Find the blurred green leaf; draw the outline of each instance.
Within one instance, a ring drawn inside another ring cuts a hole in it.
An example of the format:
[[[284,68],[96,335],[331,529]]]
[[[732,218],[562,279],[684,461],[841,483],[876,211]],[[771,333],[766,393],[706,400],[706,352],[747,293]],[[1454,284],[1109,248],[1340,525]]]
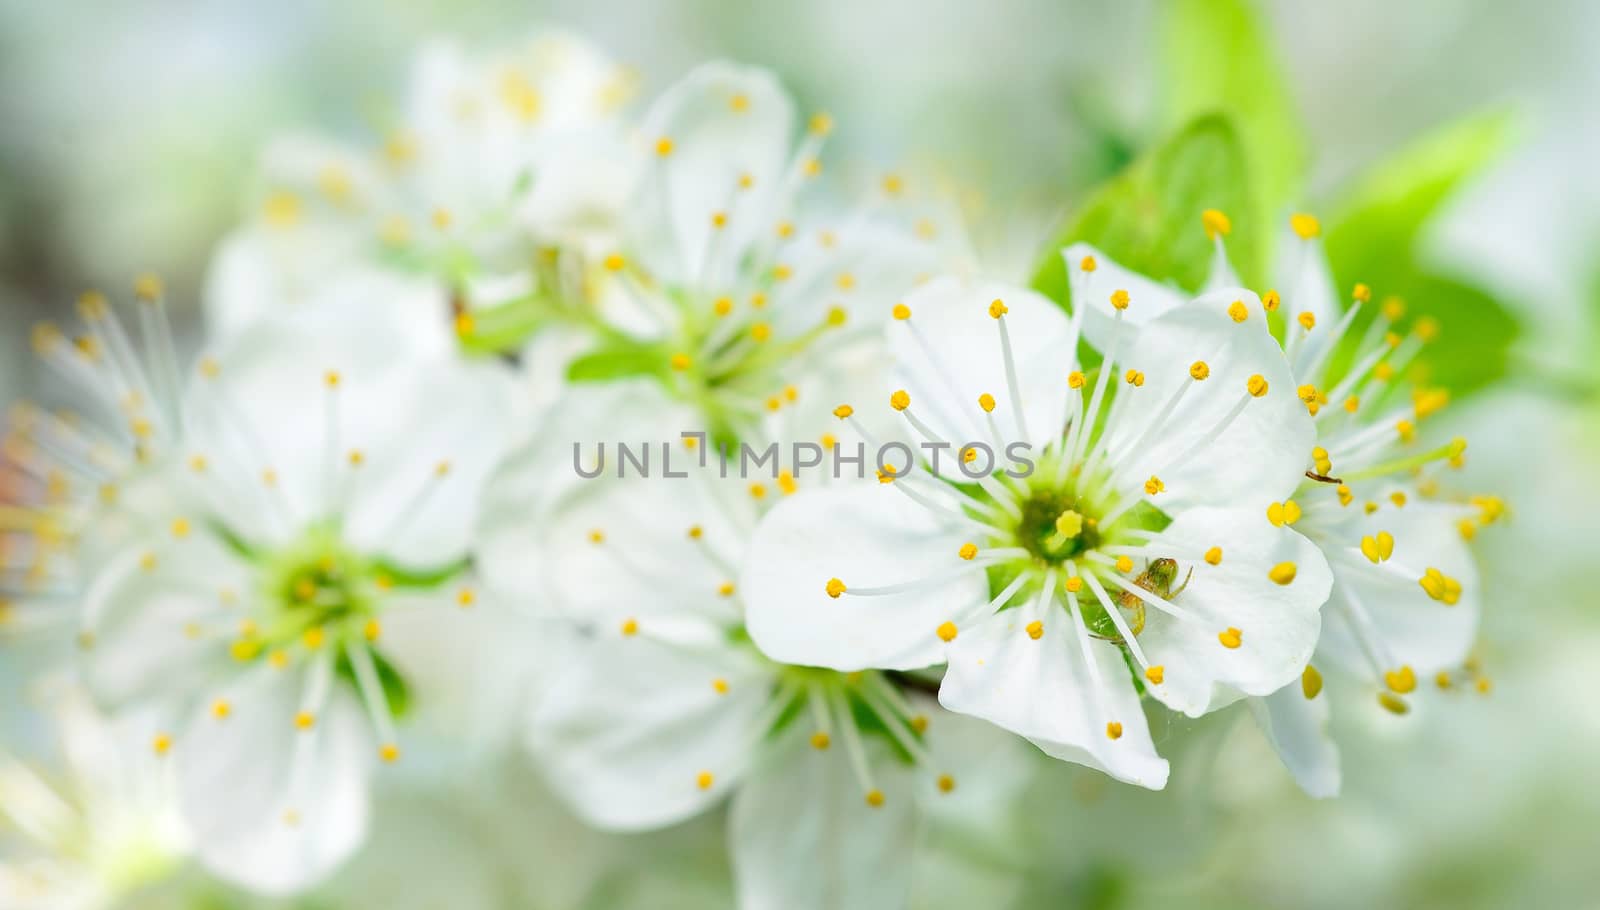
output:
[[[1201,115],[1218,112],[1228,115],[1237,129],[1255,194],[1254,221],[1265,228],[1298,199],[1308,160],[1307,140],[1268,29],[1249,0],[1175,0],[1167,4],[1163,33],[1164,90],[1166,94],[1163,127],[1171,130]],[[1235,262],[1246,282],[1258,281],[1260,274]],[[1242,209],[1223,209],[1237,222]],[[1230,249],[1242,238],[1238,230],[1230,240]]]
[[[1419,243],[1428,223],[1467,181],[1484,170],[1509,143],[1513,120],[1506,112],[1490,112],[1451,124],[1417,141],[1363,176],[1327,224],[1325,243],[1330,262],[1341,288],[1359,281],[1368,284],[1380,298],[1400,297],[1412,318],[1433,317],[1441,326],[1440,336],[1419,355],[1420,379],[1462,396],[1505,374],[1510,347],[1519,326],[1505,306],[1482,290],[1437,274],[1419,261]],[[1358,321],[1357,329],[1371,320],[1369,316]]]
[[[660,345],[654,343],[646,344],[621,341],[614,341],[606,346],[577,358],[568,366],[568,379],[575,382],[612,380],[625,377],[645,375],[662,375],[667,361],[667,356]]]
[[[1255,226],[1245,160],[1235,131],[1227,117],[1212,115],[1199,118],[1140,158],[1122,173],[1095,191],[1058,237],[1043,250],[1031,284],[1059,303],[1068,301],[1068,280],[1060,249],[1078,240],[1093,244],[1124,266],[1159,280],[1172,280],[1184,288],[1197,289],[1204,283],[1213,249],[1200,224],[1200,214],[1209,207],[1235,214],[1229,252],[1241,273],[1249,274],[1260,265],[1263,232]]]

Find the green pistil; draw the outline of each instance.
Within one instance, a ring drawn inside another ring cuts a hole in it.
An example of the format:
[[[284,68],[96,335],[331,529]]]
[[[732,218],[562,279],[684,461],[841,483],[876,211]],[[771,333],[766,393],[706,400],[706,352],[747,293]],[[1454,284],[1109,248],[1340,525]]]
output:
[[[1466,445],[1465,441],[1458,438],[1446,444],[1418,454],[1373,465],[1363,469],[1342,475],[1341,479],[1347,483],[1384,476],[1410,470],[1436,461],[1455,457],[1464,452]]]

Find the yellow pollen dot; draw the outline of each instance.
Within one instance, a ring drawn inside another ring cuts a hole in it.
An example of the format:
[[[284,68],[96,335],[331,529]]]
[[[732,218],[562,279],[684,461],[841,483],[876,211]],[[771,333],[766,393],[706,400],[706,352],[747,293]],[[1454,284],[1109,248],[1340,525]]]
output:
[[[978,554],[978,548],[976,544],[967,541],[959,548],[958,555],[965,560],[972,560]]]
[[[1363,283],[1356,283],[1353,288],[1352,293],[1352,298],[1356,301],[1364,303],[1370,301],[1372,291],[1369,286]]]
[[[751,294],[749,302],[752,308],[758,310],[762,309],[766,306],[767,300],[766,295],[760,292],[756,292]]]
[[[1131,300],[1129,292],[1123,289],[1117,289],[1111,294],[1109,299],[1111,304],[1115,309],[1120,311],[1125,310],[1129,307]]]
[[[1092,255],[1085,255],[1080,261],[1080,268],[1083,272],[1090,273],[1094,272],[1097,268],[1097,263],[1095,259]]]
[[[1231,319],[1237,323],[1244,323],[1248,318],[1248,309],[1242,301],[1236,300],[1229,305],[1227,312]]]
[[[1234,627],[1230,627],[1222,632],[1218,633],[1218,640],[1225,647],[1229,649],[1238,649],[1242,643],[1242,631]]]
[[[302,642],[305,647],[310,650],[314,650],[318,649],[323,645],[325,638],[325,633],[321,626],[314,626],[304,631],[302,635]]]
[[[1291,228],[1301,239],[1310,239],[1318,236],[1321,230],[1320,223],[1316,217],[1305,213],[1296,213],[1291,215],[1289,220]]]
[[[832,413],[839,419],[847,419],[853,415],[853,407],[847,404],[842,404],[835,408]]]
[[[728,222],[728,216],[725,212],[717,211],[712,214],[711,218],[712,226],[716,229],[720,229],[725,228]]]
[[[1111,740],[1116,740],[1120,739],[1123,733],[1123,725],[1119,722],[1112,721],[1106,724],[1106,737]]]
[[[1403,665],[1397,670],[1384,672],[1384,681],[1391,691],[1397,694],[1406,694],[1411,692],[1416,688],[1417,682],[1413,669],[1408,665]]]
[[[1315,402],[1318,398],[1318,391],[1313,384],[1303,384],[1297,388],[1297,396],[1301,401],[1308,402]]]
[[[1219,236],[1228,236],[1231,232],[1231,221],[1226,214],[1216,209],[1206,209],[1201,214],[1202,225],[1208,238],[1214,240]]]
[[[626,267],[626,259],[620,253],[611,253],[604,258],[603,265],[608,271],[615,272],[620,272]]]
[[[180,539],[188,536],[190,529],[189,523],[186,519],[178,518],[173,520],[171,527],[171,532],[174,537]]]
[[[1398,508],[1403,507],[1407,501],[1406,493],[1399,491],[1394,491],[1389,497],[1393,503]]]
[[[832,327],[838,327],[844,325],[848,319],[848,313],[843,307],[835,306],[830,308],[826,317],[826,324]]]
[[[827,750],[831,743],[831,739],[828,733],[821,731],[814,732],[810,739],[810,743],[815,750],[822,751]]]
[[[819,159],[815,158],[810,158],[804,162],[803,171],[806,176],[814,177],[820,174],[822,170],[822,165]]]
[[[896,303],[892,309],[892,315],[894,319],[902,321],[907,320],[911,317],[912,313],[911,309],[905,303]]]
[[[1406,309],[1404,300],[1397,296],[1390,296],[1385,299],[1382,305],[1382,312],[1384,317],[1391,322],[1397,321],[1404,316]]]
[[[1413,394],[1413,406],[1416,418],[1420,420],[1424,419],[1443,409],[1449,402],[1449,394],[1447,390],[1441,389],[1418,389]]]
[[[380,747],[379,752],[380,759],[385,763],[392,764],[399,760],[400,754],[399,747],[393,743],[385,743]]]
[[[870,808],[879,808],[884,804],[885,800],[884,794],[880,790],[875,789],[868,791],[865,795],[865,801]]]
[[[285,228],[295,225],[300,219],[302,212],[302,205],[299,197],[290,192],[279,190],[268,194],[263,203],[262,213],[270,227]]]
[[[1222,560],[1223,552],[1221,548],[1217,546],[1213,546],[1204,553],[1204,561],[1213,566],[1220,564]]]
[[[189,460],[189,466],[192,471],[196,473],[204,473],[207,469],[208,465],[208,461],[204,455],[193,455]]]
[[[748,96],[742,93],[736,93],[729,100],[729,105],[731,110],[737,113],[743,113],[749,110],[750,101]]]
[[[1154,665],[1147,668],[1144,675],[1151,684],[1161,685],[1164,681],[1164,665]]]
[[[962,450],[961,455],[963,463],[969,464],[976,460],[978,453],[976,448],[967,447]]]
[[[752,483],[749,487],[748,491],[752,498],[759,500],[765,497],[767,491],[765,486],[759,483]]]
[[[825,590],[829,597],[836,599],[841,595],[847,591],[847,587],[843,581],[837,578],[830,578],[825,585]]]
[[[1116,568],[1118,572],[1125,574],[1132,571],[1133,567],[1133,560],[1125,554],[1117,558],[1116,563]]]
[[[1291,500],[1281,503],[1271,503],[1266,512],[1269,522],[1275,526],[1293,525],[1303,514],[1301,509],[1296,502]]]
[[[1481,677],[1476,680],[1475,689],[1479,694],[1486,695],[1490,693],[1492,686],[1491,680],[1487,677]]]
[[[786,469],[781,472],[776,482],[780,490],[783,495],[792,495],[798,490],[798,485],[793,475],[789,470]]]
[[[1439,569],[1431,567],[1426,569],[1424,574],[1419,580],[1419,584],[1431,599],[1453,606],[1458,602],[1462,592],[1462,588],[1459,581],[1443,574]]]
[[[691,357],[684,353],[678,353],[671,356],[669,364],[672,369],[680,372],[688,370],[692,363]]]
[[[1380,362],[1374,366],[1374,377],[1380,381],[1386,382],[1392,379],[1395,375],[1395,371],[1394,367],[1386,362]]]
[[[1366,514],[1372,514],[1379,510],[1379,503],[1369,501],[1364,504],[1363,509]]]
[[[991,412],[995,409],[996,403],[994,397],[988,393],[983,393],[978,397],[978,402],[981,408],[986,412]]]
[[[913,716],[909,719],[910,725],[915,733],[921,734],[925,733],[928,728],[928,718],[924,715],[919,714]]]
[[[1447,671],[1439,671],[1435,677],[1436,686],[1440,689],[1449,689],[1453,685],[1453,681],[1450,675]]]
[[[303,711],[297,713],[294,720],[296,728],[303,731],[312,729],[315,724],[315,716],[309,712]]]
[[[827,113],[820,112],[812,115],[808,125],[809,131],[814,134],[821,136],[825,136],[832,131],[834,123],[833,118]]]
[[[1425,343],[1431,342],[1437,338],[1441,330],[1438,321],[1430,317],[1423,317],[1417,321],[1414,329],[1418,337]]]
[[[937,636],[942,640],[946,642],[950,642],[956,638],[958,633],[957,627],[953,622],[947,621],[937,627],[936,632]]]
[[[606,538],[604,531],[597,528],[589,531],[587,535],[588,540],[593,544],[603,544]]]
[[[1395,428],[1401,442],[1410,442],[1414,440],[1415,436],[1415,426],[1411,421],[1402,419],[1395,424]]]
[[[772,328],[770,324],[765,322],[758,322],[753,324],[750,330],[751,339],[759,343],[767,341],[771,336],[772,332]]]
[[[369,642],[376,642],[381,636],[381,624],[377,619],[367,620],[363,628],[363,637]]]
[[[898,195],[903,191],[904,187],[903,179],[899,176],[894,174],[887,174],[882,181],[882,188],[887,195],[894,196]]]
[[[790,266],[781,263],[773,266],[773,278],[777,281],[786,281],[793,276],[793,270]]]
[[[1208,364],[1203,361],[1196,361],[1191,366],[1189,372],[1191,378],[1197,381],[1202,381],[1208,378],[1210,374],[1210,369]]]
[[[654,149],[657,156],[664,158],[672,154],[674,147],[673,141],[667,137],[661,137],[656,141]]]
[[[794,226],[792,222],[788,221],[780,221],[775,228],[777,234],[781,239],[786,239],[792,236],[794,232]]]
[[[1136,369],[1129,369],[1125,375],[1125,380],[1128,384],[1136,387],[1140,387],[1144,384],[1145,376],[1142,372]]]
[[[993,318],[998,320],[1010,310],[1002,300],[997,298],[991,302],[988,308],[989,315]]]
[[[431,214],[431,219],[432,223],[437,230],[443,231],[449,228],[453,219],[451,212],[447,209],[441,207],[433,210]]]
[[[1380,691],[1377,695],[1377,699],[1380,705],[1389,712],[1398,716],[1403,716],[1409,712],[1409,706],[1407,702],[1399,697],[1387,691]]]
[[[1086,382],[1085,375],[1080,371],[1072,371],[1068,377],[1068,387],[1077,390],[1083,388]]]
[[[834,449],[837,443],[837,438],[830,433],[824,433],[819,439],[821,446],[825,449],[830,450]]]
[[[1310,331],[1315,327],[1316,321],[1315,315],[1310,311],[1299,313],[1297,320],[1305,330]]]
[[[697,540],[702,539],[704,531],[702,527],[698,525],[693,525],[688,529],[687,534],[690,539]]]
[[[1076,538],[1082,531],[1084,519],[1081,514],[1073,510],[1064,510],[1056,519],[1054,525],[1057,533],[1068,539]]]
[[[172,744],[172,739],[170,735],[165,733],[157,733],[152,740],[152,746],[154,753],[158,756],[165,756],[170,751]]]
[[[1067,578],[1064,583],[1065,590],[1070,593],[1078,593],[1082,588],[1084,583],[1082,577],[1074,575]]]
[[[1353,500],[1353,493],[1347,485],[1341,484],[1336,489],[1336,493],[1342,506],[1348,506]]]
[[[715,781],[714,775],[709,771],[700,771],[696,778],[696,786],[703,791],[711,789]]]
[[[621,633],[625,636],[631,637],[637,634],[639,629],[639,625],[636,619],[630,618],[623,621],[620,628]]]
[[[730,597],[735,593],[736,587],[733,582],[724,582],[718,586],[718,594],[723,597]]]
[[[160,299],[164,292],[163,283],[160,277],[152,273],[144,273],[136,278],[134,284],[134,295],[140,300],[146,302],[153,302]]]
[[[1262,300],[1264,311],[1271,312],[1277,310],[1281,303],[1281,295],[1275,290],[1269,289],[1266,293],[1262,295]]]
[[[211,707],[211,713],[215,718],[220,720],[228,718],[232,711],[232,706],[226,699],[219,699],[214,701]]]
[[[712,681],[712,686],[715,692],[720,695],[726,695],[730,688],[726,679],[718,678]]]
[[[955,780],[951,775],[945,774],[941,774],[937,779],[937,786],[941,793],[951,793],[955,788],[956,784]]]
[[[1031,639],[1037,640],[1042,637],[1044,630],[1043,623],[1037,619],[1027,624],[1026,628],[1026,632]]]
[[[1474,538],[1477,530],[1477,526],[1472,519],[1463,519],[1458,522],[1458,531],[1463,540],[1469,541]]]
[[[1264,396],[1267,392],[1269,388],[1268,381],[1260,374],[1255,374],[1250,377],[1247,382],[1247,391],[1252,397],[1259,398]]]
[[[1319,671],[1313,666],[1308,664],[1301,674],[1301,690],[1304,697],[1308,700],[1315,699],[1322,690],[1323,686],[1323,680]]]
[[[1144,483],[1144,488],[1147,495],[1154,496],[1166,490],[1164,482],[1158,477],[1153,475]]]
[[[910,395],[903,389],[892,393],[890,400],[891,407],[898,411],[904,411],[910,406]]]
[[[1291,561],[1286,561],[1277,564],[1269,570],[1268,577],[1277,584],[1285,586],[1291,584],[1297,576],[1297,565]]]
[[[230,654],[237,662],[248,662],[259,656],[262,646],[260,642],[247,638],[234,642],[230,647]]]
[[[1387,532],[1380,532],[1375,536],[1363,536],[1360,542],[1360,550],[1369,561],[1376,564],[1386,560],[1392,555],[1394,544],[1394,538]]]

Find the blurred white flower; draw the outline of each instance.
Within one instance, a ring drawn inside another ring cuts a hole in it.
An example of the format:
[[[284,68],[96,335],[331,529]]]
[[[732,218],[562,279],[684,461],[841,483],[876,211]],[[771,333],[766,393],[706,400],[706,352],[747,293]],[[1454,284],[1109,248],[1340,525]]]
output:
[[[358,148],[311,136],[287,136],[266,149],[252,217],[222,244],[211,271],[206,302],[215,332],[227,337],[268,313],[288,307],[338,305],[324,296],[328,281],[343,274],[378,272],[395,285],[393,321],[412,327],[426,348],[453,343],[455,329],[469,331],[466,312],[532,294],[574,268],[561,254],[582,254],[610,244],[629,183],[619,116],[633,91],[634,76],[580,37],[553,31],[537,33],[505,51],[474,56],[451,43],[433,43],[419,53],[404,107],[378,149]]]
[[[0,749],[0,815],[16,833],[6,838],[6,857],[0,860],[0,905],[18,910],[111,910],[140,889],[168,878],[182,867],[189,849],[189,837],[178,816],[169,769],[147,750],[135,747],[136,721],[115,722],[98,713],[80,690],[58,684],[45,701],[48,720],[57,741],[58,763],[43,767]]]
[[[1195,717],[1246,694],[1267,695],[1298,675],[1312,651],[1329,582],[1325,561],[1304,537],[1262,519],[1261,507],[1294,487],[1313,428],[1290,392],[1290,373],[1259,312],[1244,323],[1229,317],[1226,303],[1245,291],[1207,294],[1133,332],[1119,315],[1142,300],[1100,275],[1092,255],[1071,262],[1077,300],[1098,296],[1115,301],[1107,353],[1089,395],[1087,376],[1073,369],[1083,305],[1071,319],[1044,297],[1021,288],[937,280],[897,307],[889,342],[901,388],[889,398],[912,432],[948,456],[940,481],[928,477],[927,447],[916,466],[901,463],[879,484],[803,493],[778,507],[758,531],[742,582],[755,643],[776,659],[849,671],[869,667],[908,669],[949,662],[940,702],[1022,734],[1048,753],[1154,789],[1164,785],[1168,766],[1155,752],[1140,703],[1140,691]],[[849,423],[857,419],[848,404],[836,412]],[[1123,390],[1108,397],[1114,373]]]
[[[771,484],[717,479],[684,457],[689,476],[561,482],[551,470],[569,473],[565,437],[585,438],[577,427],[670,425],[675,407],[651,384],[619,383],[574,392],[558,410],[553,429],[512,457],[495,479],[496,501],[485,516],[480,564],[493,591],[545,591],[548,603],[581,628],[581,642],[551,674],[550,688],[533,716],[527,742],[561,796],[588,822],[612,830],[648,830],[679,823],[732,796],[729,835],[741,908],[878,907],[905,903],[920,820],[931,802],[958,798],[960,779],[1011,748],[994,728],[941,712],[919,689],[932,684],[876,671],[849,673],[773,662],[756,649],[743,629],[743,603],[736,582],[754,528],[769,502],[797,488],[792,473]],[[1009,780],[974,791],[984,797],[968,807],[976,824],[1023,781]]]
[[[79,634],[85,680],[97,699],[112,709],[145,711],[148,748],[174,761],[181,806],[203,864],[223,877],[267,893],[290,892],[318,879],[361,842],[367,819],[367,779],[375,762],[399,757],[394,721],[417,697],[406,662],[444,640],[477,596],[461,577],[481,484],[500,452],[509,383],[499,368],[442,358],[394,360],[395,336],[368,319],[264,322],[200,361],[190,379],[181,378],[159,322],[159,292],[142,286],[141,314],[153,322],[142,358],[104,298],[88,297],[81,307],[87,332],[70,344],[56,329],[41,329],[38,343],[46,361],[79,384],[85,418],[36,420],[26,443],[35,471],[60,474],[63,491],[86,488],[98,506],[43,566],[47,577],[84,585]],[[41,522],[69,512],[49,506]]]

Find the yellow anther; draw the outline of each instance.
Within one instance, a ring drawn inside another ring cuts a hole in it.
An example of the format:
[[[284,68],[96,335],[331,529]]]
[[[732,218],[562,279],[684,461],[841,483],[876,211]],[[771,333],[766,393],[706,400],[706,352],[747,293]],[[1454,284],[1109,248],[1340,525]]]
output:
[[[837,444],[837,439],[833,434],[825,433],[819,439],[821,446],[826,450],[833,450]]]
[[[743,113],[749,111],[750,101],[748,95],[741,93],[735,93],[729,100],[729,106],[732,111],[736,113]]]
[[[1268,577],[1277,584],[1286,586],[1292,583],[1297,575],[1297,565],[1291,561],[1285,561],[1275,565],[1268,571]]]
[[[315,717],[312,713],[305,711],[299,711],[294,718],[294,723],[296,728],[303,731],[312,729],[315,725]]]
[[[995,319],[999,319],[1010,310],[1002,300],[997,298],[992,301],[988,308],[988,312],[991,317]]]
[[[1242,301],[1237,300],[1228,305],[1227,312],[1231,319],[1237,323],[1242,323],[1248,319],[1248,309]]]
[[[1395,429],[1401,442],[1410,442],[1414,440],[1416,432],[1415,424],[1409,420],[1401,419],[1395,425]]]
[[[1458,531],[1463,540],[1470,541],[1474,538],[1477,530],[1477,524],[1471,519],[1461,519],[1457,525]]]
[[[1242,643],[1242,631],[1234,627],[1229,627],[1218,634],[1218,640],[1225,647],[1231,649],[1236,649],[1240,647]]]
[[[385,743],[379,747],[379,756],[382,761],[387,764],[392,764],[398,761],[400,757],[400,749],[395,743]]]
[[[736,587],[734,583],[730,581],[725,581],[718,586],[717,593],[723,597],[730,597],[736,592]]]
[[[1319,220],[1315,216],[1305,213],[1295,213],[1290,216],[1289,222],[1292,230],[1302,239],[1310,239],[1320,235],[1321,229]]]
[[[1309,383],[1300,385],[1297,389],[1297,396],[1302,402],[1312,403],[1317,401],[1320,393],[1314,385]]]
[[[1401,491],[1396,491],[1391,493],[1389,498],[1397,508],[1405,507],[1407,501],[1407,497],[1405,493]]]
[[[1281,295],[1275,290],[1270,289],[1262,295],[1262,300],[1264,311],[1271,312],[1277,310],[1281,303]]]
[[[172,537],[180,539],[187,537],[190,532],[190,524],[186,519],[178,518],[173,520],[171,527]]]
[[[1419,580],[1419,584],[1430,598],[1453,606],[1458,602],[1462,592],[1462,587],[1457,580],[1444,575],[1439,569],[1430,567]]]
[[[830,578],[825,585],[825,590],[829,597],[836,599],[848,590],[844,582],[838,578]]]
[[[1029,637],[1034,640],[1038,640],[1042,637],[1044,630],[1042,622],[1038,620],[1034,620],[1026,625],[1025,630]]]
[[[879,808],[884,804],[885,800],[884,794],[880,790],[874,789],[867,792],[864,797],[867,805],[872,808]]]
[[[602,529],[596,528],[590,530],[586,536],[590,543],[598,545],[604,543],[606,539],[605,533]]]
[[[978,453],[976,448],[968,447],[961,450],[961,459],[964,464],[969,464],[976,460]]]
[[[900,176],[893,174],[887,174],[882,180],[882,189],[887,195],[896,196],[903,192],[904,188],[904,184],[903,180]]]
[[[1392,555],[1394,547],[1394,538],[1389,532],[1381,531],[1375,536],[1364,536],[1359,544],[1362,552],[1369,560],[1375,564],[1389,559]]]
[[[1380,691],[1377,695],[1378,703],[1389,712],[1398,716],[1403,716],[1409,712],[1409,705],[1405,700],[1387,691]]]
[[[1487,677],[1479,677],[1475,683],[1475,690],[1482,695],[1486,695],[1490,693],[1492,686],[1491,680]]]
[[[725,695],[729,692],[730,688],[729,684],[726,679],[721,678],[717,678],[712,681],[712,686],[715,692],[720,695]]]
[[[828,733],[821,731],[816,731],[810,738],[810,743],[813,748],[819,751],[823,751],[828,749],[831,743],[831,738]]]
[[[365,458],[364,453],[360,450],[352,450],[348,453],[347,460],[352,468],[360,468],[364,463]]]
[[[755,499],[760,500],[766,496],[767,491],[765,485],[758,483],[751,483],[748,489],[750,496]]]
[[[936,630],[937,637],[946,642],[952,641],[957,637],[958,629],[953,622],[947,621],[938,626]]]
[[[228,718],[232,712],[232,707],[230,702],[225,699],[217,699],[212,703],[211,710],[213,717],[220,720]]]
[[[1064,584],[1064,589],[1070,593],[1076,593],[1080,592],[1084,584],[1083,579],[1079,576],[1074,575],[1066,578]]]
[[[1266,512],[1269,522],[1275,526],[1293,525],[1304,514],[1296,502],[1291,500],[1283,503],[1275,502],[1269,505]]]
[[[274,228],[286,228],[295,225],[300,219],[302,212],[302,205],[299,197],[290,192],[279,190],[268,194],[263,202],[262,213],[267,223]]]
[[[776,481],[781,493],[786,496],[794,494],[798,489],[798,484],[793,475],[788,469],[781,471]]]
[[[621,623],[620,630],[622,634],[627,637],[635,636],[639,630],[639,624],[637,620],[633,618],[628,618]]]
[[[1395,370],[1393,366],[1386,362],[1380,362],[1374,366],[1374,377],[1380,381],[1387,382],[1393,379],[1395,374]]]
[[[1226,214],[1216,209],[1206,209],[1201,214],[1202,225],[1208,238],[1214,240],[1220,236],[1228,236],[1231,232],[1231,221]]]
[[[1419,389],[1413,392],[1413,406],[1416,418],[1422,420],[1443,409],[1449,402],[1449,394],[1447,390],[1441,389]]]
[[[440,207],[433,210],[430,217],[432,223],[436,229],[442,231],[446,230],[451,226],[453,219],[451,212],[447,209]]]
[[[1106,736],[1111,740],[1116,740],[1120,739],[1123,733],[1123,725],[1119,722],[1112,721],[1106,724]]]
[[[680,372],[688,370],[692,364],[692,360],[688,354],[684,353],[676,353],[670,357],[669,364],[672,369]]]
[[[164,733],[157,733],[152,740],[152,746],[154,753],[158,756],[166,756],[170,751],[173,741],[171,735]]]
[[[1316,319],[1314,314],[1309,311],[1299,313],[1297,320],[1302,327],[1307,331],[1312,330],[1316,324]]]
[[[1087,255],[1081,258],[1079,265],[1082,271],[1088,273],[1096,271],[1097,267],[1097,263],[1095,259],[1092,255]]]
[[[325,638],[325,633],[322,627],[318,626],[314,626],[307,629],[303,632],[301,637],[303,645],[310,650],[315,650],[320,648],[324,644]]]
[[[1347,485],[1341,484],[1336,487],[1336,493],[1339,499],[1341,506],[1348,506],[1353,500],[1353,493]]]
[[[938,230],[934,222],[926,218],[921,218],[916,221],[913,228],[918,237],[924,240],[932,240],[937,236]]]
[[[1145,380],[1145,375],[1140,371],[1136,369],[1129,369],[1125,374],[1125,381],[1130,385],[1141,388]]]
[[[773,267],[772,273],[775,281],[786,281],[793,276],[793,270],[790,266],[780,263]]]
[[[164,291],[163,283],[160,277],[152,273],[144,273],[136,278],[134,284],[134,293],[136,298],[144,302],[153,302],[162,298]]]
[[[191,470],[196,473],[204,473],[208,467],[208,460],[204,455],[192,455],[187,464]]]
[[[248,662],[254,660],[261,652],[262,646],[259,641],[246,638],[233,642],[230,648],[230,654],[234,660],[241,662]]]
[[[789,239],[793,234],[795,229],[792,222],[785,220],[779,222],[775,227],[776,234],[782,239]]]
[[[914,731],[920,735],[926,732],[928,728],[928,718],[924,715],[919,714],[911,717],[909,720],[910,725]]]
[[[903,321],[907,320],[911,317],[912,313],[911,309],[905,303],[896,303],[892,309],[892,315],[894,319]]]
[[[937,779],[937,786],[941,793],[951,793],[955,788],[956,782],[952,775],[942,774]]]
[[[1210,367],[1205,361],[1195,361],[1191,366],[1189,372],[1191,378],[1197,381],[1202,381],[1206,379],[1210,376]]]
[[[667,137],[660,137],[655,144],[654,149],[657,156],[664,158],[670,156],[674,149],[674,141]]]
[[[979,551],[977,545],[971,542],[966,542],[959,548],[958,555],[964,560],[973,560]]]
[[[751,338],[758,343],[761,343],[769,340],[772,334],[772,328],[770,324],[764,321],[755,323],[751,326],[750,333]]]
[[[808,125],[809,131],[814,134],[820,136],[825,136],[831,132],[833,128],[834,122],[831,116],[826,113],[820,112],[812,115]]]
[[[1131,299],[1128,291],[1123,289],[1119,289],[1112,292],[1109,299],[1110,303],[1118,311],[1126,310],[1130,306]]]
[[[603,261],[604,268],[612,272],[620,272],[626,267],[626,259],[619,253],[613,252],[605,257]]]
[[[1154,496],[1166,490],[1164,482],[1158,477],[1153,475],[1144,483],[1144,489],[1147,495]]]
[[[1213,546],[1206,551],[1203,558],[1209,564],[1214,566],[1219,565],[1222,560],[1223,552],[1221,548],[1217,546]]]
[[[469,337],[475,334],[476,324],[475,318],[470,312],[462,311],[455,316],[454,327],[457,335],[464,338]]]
[[[1146,680],[1152,684],[1159,685],[1164,682],[1164,665],[1154,665],[1147,668],[1144,673]]]
[[[835,408],[832,413],[839,419],[847,419],[853,415],[853,407],[847,404],[842,404]]]
[[[909,407],[910,401],[910,396],[905,390],[901,389],[894,392],[890,397],[890,401],[891,407],[898,411],[904,411]]]
[[[1413,669],[1408,665],[1403,665],[1398,670],[1387,671],[1383,674],[1385,683],[1391,691],[1397,694],[1406,694],[1411,692],[1416,688],[1417,682]]]
[[[1126,555],[1122,555],[1117,558],[1115,566],[1117,571],[1125,574],[1132,571],[1134,565],[1132,559]]]
[[[1247,391],[1252,397],[1259,398],[1265,395],[1269,388],[1269,383],[1261,374],[1254,374],[1247,381]]]
[[[880,484],[891,484],[900,473],[893,464],[886,464],[883,468],[876,471],[876,475]]]
[[[1301,681],[1301,690],[1304,697],[1308,700],[1315,699],[1323,689],[1323,679],[1319,671],[1313,666],[1308,664],[1302,672]]]
[[[363,631],[363,636],[367,642],[376,642],[381,636],[382,630],[381,623],[376,619],[371,619],[364,624]]]
[[[1439,322],[1431,317],[1422,317],[1415,323],[1414,330],[1419,338],[1425,343],[1432,342],[1437,338],[1441,330]]]
[[[1384,317],[1391,322],[1397,321],[1404,316],[1406,309],[1403,299],[1397,296],[1390,296],[1385,299],[1382,305],[1382,312]]]
[[[716,211],[711,216],[711,222],[714,229],[721,229],[726,227],[728,222],[728,216],[726,212],[720,211]]]
[[[1363,283],[1356,283],[1353,288],[1352,293],[1353,300],[1363,303],[1370,301],[1372,292],[1369,286]]]
[[[806,160],[803,165],[803,173],[809,177],[814,177],[819,175],[822,170],[822,164],[819,159],[813,157]]]
[[[1080,371],[1072,371],[1068,377],[1068,382],[1069,388],[1076,390],[1080,390],[1086,385],[1086,376]]]

